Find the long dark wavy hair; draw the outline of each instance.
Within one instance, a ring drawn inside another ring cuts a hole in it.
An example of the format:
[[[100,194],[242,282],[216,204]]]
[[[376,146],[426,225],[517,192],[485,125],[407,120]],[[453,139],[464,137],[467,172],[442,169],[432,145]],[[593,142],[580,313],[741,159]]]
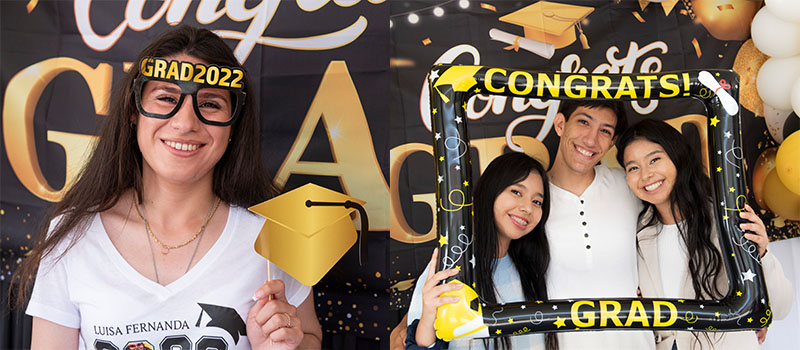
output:
[[[476,185],[473,195],[474,214],[474,244],[476,292],[489,304],[496,304],[496,287],[493,280],[493,273],[496,267],[497,252],[499,247],[497,227],[494,218],[494,200],[509,186],[524,180],[533,172],[541,177],[544,187],[544,196],[541,219],[532,231],[521,238],[511,241],[508,249],[508,253],[519,274],[521,284],[526,300],[548,300],[545,276],[550,261],[549,246],[544,227],[550,212],[550,199],[548,179],[545,169],[538,161],[523,153],[512,152],[502,155],[496,158],[487,166]],[[558,348],[554,332],[545,335],[546,348],[549,350]],[[494,348],[510,349],[510,342],[507,336],[494,341]],[[490,340],[484,340],[484,348],[489,348]]]
[[[73,185],[66,193],[62,200],[51,207],[48,215],[41,225],[37,242],[29,256],[24,259],[12,280],[11,290],[16,292],[16,302],[10,301],[11,305],[21,306],[27,301],[35,274],[42,259],[52,253],[54,248],[66,239],[70,239],[68,248],[81,237],[93,215],[111,209],[129,189],[133,189],[138,201],[142,201],[142,156],[136,139],[136,127],[132,122],[132,118],[139,115],[134,100],[134,80],[139,74],[139,65],[135,64],[116,86],[110,102],[110,113],[99,126],[99,139],[92,155]],[[231,126],[231,139],[225,152],[214,168],[212,189],[214,194],[227,203],[240,206],[249,206],[273,197],[279,192],[262,162],[260,139],[260,121],[250,80],[245,75],[244,88],[247,94],[244,107]],[[141,51],[135,62],[139,62],[145,56],[166,57],[182,54],[190,55],[211,64],[243,68],[228,45],[210,30],[181,25],[162,34]],[[46,234],[50,221],[60,215],[60,219],[48,236]]]
[[[692,278],[692,285],[697,299],[709,300],[721,298],[723,295],[715,282],[723,267],[722,254],[713,242],[712,235],[717,231],[713,229],[715,223],[711,205],[713,199],[711,181],[704,171],[704,166],[695,152],[681,133],[665,122],[652,119],[645,119],[628,129],[617,141],[617,159],[620,164],[624,164],[624,155],[626,147],[635,140],[644,139],[660,145],[669,157],[677,170],[674,186],[669,196],[671,215],[684,221],[684,225],[677,225],[682,239],[688,249],[689,269]],[[653,204],[643,201],[645,206],[639,217],[646,227],[658,225],[663,220]]]

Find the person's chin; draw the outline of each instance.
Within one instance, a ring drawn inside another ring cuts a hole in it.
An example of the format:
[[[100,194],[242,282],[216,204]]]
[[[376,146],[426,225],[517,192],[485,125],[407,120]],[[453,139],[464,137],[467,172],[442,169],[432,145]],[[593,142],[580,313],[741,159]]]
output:
[[[599,163],[599,159],[597,162],[578,162],[574,164],[573,165],[572,169],[576,172],[582,174],[589,174],[593,172],[593,168]]]

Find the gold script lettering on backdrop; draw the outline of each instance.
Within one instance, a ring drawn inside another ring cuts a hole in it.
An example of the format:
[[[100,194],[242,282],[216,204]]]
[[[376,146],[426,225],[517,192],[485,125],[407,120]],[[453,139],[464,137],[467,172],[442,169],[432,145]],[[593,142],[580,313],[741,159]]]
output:
[[[278,185],[284,185],[291,174],[304,174],[339,177],[344,193],[366,201],[365,207],[370,221],[370,230],[387,230],[389,226],[389,190],[380,168],[374,149],[372,137],[358,93],[344,61],[331,61],[325,73],[292,147],[276,175],[275,180]],[[329,142],[334,162],[301,161],[300,159],[309,144],[315,128],[322,119]]]
[[[244,0],[227,0],[218,11],[220,0],[201,0],[197,5],[196,20],[202,25],[207,25],[216,21],[224,15],[236,22],[250,22],[245,32],[219,29],[214,31],[222,38],[240,40],[234,51],[238,60],[244,63],[255,45],[259,44],[297,50],[325,50],[344,46],[356,40],[365,30],[368,24],[365,16],[360,16],[347,27],[329,33],[297,38],[279,38],[262,36],[272,19],[279,5],[287,6],[295,2],[275,0],[265,0],[250,8],[246,8]],[[91,0],[74,0],[74,12],[78,30],[86,45],[96,51],[105,51],[113,47],[122,36],[127,28],[137,31],[149,29],[165,15],[167,23],[174,25],[182,21],[192,0],[169,0],[162,2],[161,7],[148,19],[142,17],[145,0],[129,0],[126,5],[123,19],[109,34],[101,35],[94,31],[90,18]],[[297,5],[307,12],[314,12],[328,1],[315,0],[297,1]],[[349,7],[359,2],[359,0],[334,1],[339,7]],[[379,4],[386,0],[369,0],[373,4]]]
[[[106,115],[113,72],[111,66],[103,62],[94,69],[79,60],[66,57],[59,57],[46,60],[27,67],[11,78],[6,88],[3,106],[3,137],[10,164],[19,181],[32,193],[42,199],[53,202],[60,200],[65,192],[70,186],[87,159],[94,136],[48,130],[47,135],[48,141],[62,145],[66,154],[66,177],[64,186],[59,190],[54,189],[49,185],[40,168],[35,144],[33,119],[36,106],[44,89],[56,76],[64,72],[73,71],[81,75],[89,86],[96,114]]]

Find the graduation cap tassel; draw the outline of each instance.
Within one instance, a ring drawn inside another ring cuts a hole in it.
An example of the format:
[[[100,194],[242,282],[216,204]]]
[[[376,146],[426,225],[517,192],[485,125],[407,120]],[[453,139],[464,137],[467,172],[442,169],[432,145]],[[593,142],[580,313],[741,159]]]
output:
[[[579,35],[579,39],[581,43],[584,50],[587,50],[591,48],[588,44],[588,40],[583,31],[580,22],[578,22],[577,25],[578,30],[580,34]]]
[[[337,202],[318,202],[307,200],[306,205],[307,207],[318,206],[342,206],[347,209],[353,208],[358,210],[361,221],[361,229],[358,240],[359,248],[359,265],[362,267],[367,260],[368,254],[368,242],[365,236],[369,229],[368,216],[367,218],[366,210],[359,204],[353,201]]]

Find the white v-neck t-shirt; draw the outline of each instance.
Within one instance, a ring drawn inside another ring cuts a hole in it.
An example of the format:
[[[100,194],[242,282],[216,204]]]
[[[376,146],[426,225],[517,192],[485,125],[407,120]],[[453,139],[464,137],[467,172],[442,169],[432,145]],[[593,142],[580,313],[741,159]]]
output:
[[[51,255],[42,261],[26,313],[70,328],[80,328],[79,349],[126,349],[129,344],[144,343],[143,350],[236,349],[250,349],[245,330],[245,320],[253,304],[252,295],[266,281],[268,261],[256,253],[253,246],[265,219],[239,207],[231,206],[225,229],[213,246],[186,274],[170,284],[163,286],[141,275],[125,261],[113,245],[104,229],[99,214],[94,216],[85,234],[59,260],[54,259],[66,248],[67,242],[62,242]],[[284,280],[286,297],[290,304],[297,306],[309,296],[312,287],[303,285],[271,263],[272,278]]]

